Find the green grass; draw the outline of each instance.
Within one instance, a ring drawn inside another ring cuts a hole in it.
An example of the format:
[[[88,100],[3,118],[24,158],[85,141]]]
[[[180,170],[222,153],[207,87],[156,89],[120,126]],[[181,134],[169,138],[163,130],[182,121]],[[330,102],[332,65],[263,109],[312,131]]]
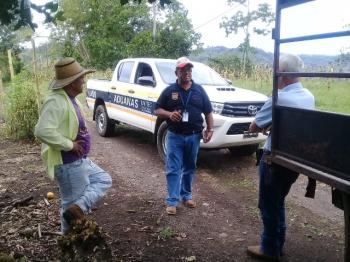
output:
[[[38,107],[40,100],[37,95],[35,91],[35,87],[30,75],[28,72],[24,72],[19,74],[12,80],[8,86],[5,86],[5,93],[4,102],[5,112],[4,112],[6,127],[6,135],[19,140],[24,139],[34,140],[34,127],[37,121],[38,117]]]
[[[175,230],[170,227],[166,227],[161,229],[158,236],[159,236],[159,238],[164,240],[169,239],[175,236],[176,233]]]
[[[239,179],[234,179],[228,182],[228,185],[233,187],[240,188],[244,188],[248,190],[254,190],[254,188],[255,188],[253,183],[252,180],[244,178],[245,179],[237,180]]]
[[[4,83],[4,93],[0,95],[0,101],[2,108],[0,108],[0,116],[5,119],[5,123],[4,135],[12,137],[16,139],[34,139],[34,127],[37,122],[41,105],[47,95],[50,91],[48,87],[53,76],[53,72],[48,73],[43,71],[38,77],[38,89],[36,86],[36,82],[31,72],[23,71],[21,73],[16,75],[12,81]],[[85,100],[85,93],[77,98],[83,103],[81,104],[86,105]],[[38,94],[37,88],[39,92]]]
[[[319,79],[303,79],[302,81],[303,85],[311,91],[315,97],[316,103],[316,108],[320,110],[329,111],[339,113],[350,114],[350,80],[336,79]],[[254,81],[251,79],[237,79],[232,82],[236,86],[245,88],[259,92],[269,96],[272,94],[272,81]]]

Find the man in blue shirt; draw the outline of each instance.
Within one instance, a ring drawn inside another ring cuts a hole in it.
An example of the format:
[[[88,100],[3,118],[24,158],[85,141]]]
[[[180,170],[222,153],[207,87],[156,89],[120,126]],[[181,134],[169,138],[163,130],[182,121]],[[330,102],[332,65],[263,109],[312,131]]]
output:
[[[186,207],[194,208],[196,205],[192,198],[192,183],[195,172],[197,156],[201,137],[205,143],[209,142],[213,133],[213,120],[211,103],[205,91],[202,86],[196,84],[192,79],[192,71],[193,65],[187,57],[182,57],[177,60],[176,70],[177,82],[167,87],[160,96],[156,104],[155,110],[155,114],[160,117],[166,119],[168,125],[168,129],[166,141],[166,176],[168,193],[166,213],[170,215],[175,215],[177,206],[181,199]],[[204,114],[207,127],[202,134],[203,126],[202,112]]]
[[[270,155],[271,151],[271,135],[270,133],[264,147],[264,153],[259,165],[259,173],[260,177],[259,190],[259,206],[264,227],[261,237],[261,244],[257,246],[249,246],[247,250],[248,254],[257,258],[272,260],[278,260],[282,253],[286,233],[285,210],[285,199],[292,185],[297,180],[298,174],[284,167],[273,164],[266,163],[266,156]],[[278,82],[278,97],[277,104],[284,106],[308,109],[312,110],[315,106],[314,96],[306,89],[302,85],[297,77],[279,77]],[[272,122],[272,98],[270,97],[258,113],[249,128],[249,132],[260,132],[269,127]],[[289,54],[280,55],[279,66],[279,72],[300,72],[303,67],[303,62],[298,56]]]

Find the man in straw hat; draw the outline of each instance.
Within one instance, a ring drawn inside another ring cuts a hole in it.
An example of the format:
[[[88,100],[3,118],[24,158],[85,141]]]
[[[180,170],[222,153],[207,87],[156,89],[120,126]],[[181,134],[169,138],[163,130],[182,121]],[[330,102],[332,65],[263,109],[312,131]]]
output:
[[[84,76],[88,73],[94,72],[93,70],[85,69],[73,58],[64,58],[55,63],[55,79],[51,82],[49,87],[51,90],[42,107],[39,119],[35,129],[35,135],[42,143],[42,157],[47,169],[48,176],[52,179],[55,178],[58,182],[61,199],[61,231],[65,234],[74,224],[85,221],[85,214],[91,210],[92,205],[104,195],[112,183],[111,176],[87,158],[90,148],[91,142],[91,138],[86,126],[82,112],[82,108],[76,96],[83,92]]]

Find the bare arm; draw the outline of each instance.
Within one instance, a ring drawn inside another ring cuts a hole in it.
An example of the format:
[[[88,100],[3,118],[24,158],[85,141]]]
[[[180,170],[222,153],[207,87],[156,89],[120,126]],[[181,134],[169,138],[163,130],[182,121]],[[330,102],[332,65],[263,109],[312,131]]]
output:
[[[181,111],[176,111],[176,110],[172,112],[166,110],[162,108],[159,108],[155,110],[155,114],[160,117],[166,119],[168,119],[168,117],[171,121],[178,122],[182,119]]]
[[[206,143],[210,141],[212,137],[214,131],[213,126],[214,123],[212,111],[211,113],[205,115],[205,119],[207,126],[203,133],[203,139],[204,143]]]
[[[255,133],[260,132],[263,130],[257,126],[255,121],[256,120],[252,121],[249,127],[249,132]]]

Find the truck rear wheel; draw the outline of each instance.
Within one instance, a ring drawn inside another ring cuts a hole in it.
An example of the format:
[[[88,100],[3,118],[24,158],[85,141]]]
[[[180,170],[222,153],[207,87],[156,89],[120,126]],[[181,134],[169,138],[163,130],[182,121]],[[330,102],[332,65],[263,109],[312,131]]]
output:
[[[166,139],[167,129],[168,125],[167,125],[166,121],[163,121],[159,127],[157,134],[157,147],[158,153],[163,162],[165,162],[166,158]]]
[[[231,154],[235,156],[249,156],[256,152],[259,146],[259,144],[251,144],[253,145],[248,145],[233,147],[227,148],[229,149]]]
[[[107,137],[111,135],[113,133],[115,126],[114,122],[113,121],[109,119],[106,109],[104,105],[99,105],[96,109],[95,114],[96,128],[99,135],[103,137]]]

